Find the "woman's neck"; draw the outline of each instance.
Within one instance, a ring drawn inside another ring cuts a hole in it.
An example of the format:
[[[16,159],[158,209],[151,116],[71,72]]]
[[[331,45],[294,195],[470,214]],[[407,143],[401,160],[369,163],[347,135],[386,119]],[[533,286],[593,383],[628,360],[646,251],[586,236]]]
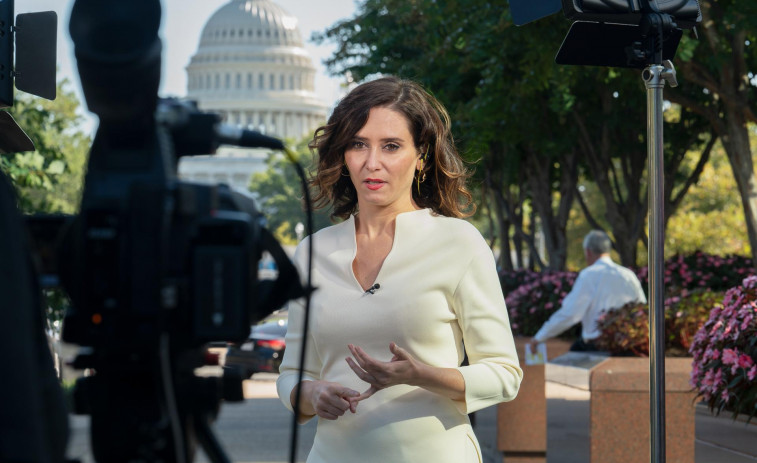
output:
[[[396,217],[402,213],[422,209],[413,203],[408,207],[387,207],[379,208],[375,207],[359,208],[359,213],[355,216],[356,224],[356,233],[365,235],[371,238],[387,233],[393,236],[395,227]]]

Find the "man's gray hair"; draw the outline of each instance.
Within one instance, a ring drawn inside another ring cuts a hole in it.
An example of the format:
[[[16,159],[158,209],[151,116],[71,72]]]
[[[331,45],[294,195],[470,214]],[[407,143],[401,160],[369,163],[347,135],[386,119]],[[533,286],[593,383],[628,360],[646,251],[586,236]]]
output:
[[[610,238],[604,231],[598,230],[591,230],[585,237],[583,243],[583,248],[597,255],[605,254],[610,252],[612,248],[612,244]]]

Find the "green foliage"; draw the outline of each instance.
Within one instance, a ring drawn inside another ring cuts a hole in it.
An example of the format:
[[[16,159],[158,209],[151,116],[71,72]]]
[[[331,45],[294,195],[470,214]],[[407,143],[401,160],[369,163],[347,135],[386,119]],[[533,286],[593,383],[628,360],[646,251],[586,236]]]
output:
[[[706,253],[724,255],[750,253],[749,241],[744,228],[744,214],[739,195],[731,170],[722,147],[718,144],[713,151],[712,158],[704,170],[699,182],[694,186],[682,203],[676,215],[672,216],[667,227],[665,249],[667,255],[688,254],[698,250]]]
[[[299,241],[295,229],[298,223],[306,224],[306,217],[303,207],[303,199],[301,182],[295,169],[283,154],[276,152],[272,152],[267,161],[267,171],[252,175],[249,189],[260,198],[259,202],[262,213],[266,216],[268,223],[267,227],[282,244],[292,245]],[[303,140],[295,146],[294,152],[298,161],[307,173],[312,164],[312,157],[307,146],[307,141]],[[314,232],[331,224],[327,211],[314,211]]]
[[[51,101],[20,92],[15,97],[15,102],[10,111],[19,125],[35,144],[35,151],[31,152],[0,155],[0,168],[10,177],[18,192],[20,209],[25,213],[38,212],[50,213],[54,212],[73,213],[78,209],[82,188],[88,150],[91,142],[90,137],[78,128],[83,118],[78,112],[79,102],[65,79],[58,83],[56,100]]]

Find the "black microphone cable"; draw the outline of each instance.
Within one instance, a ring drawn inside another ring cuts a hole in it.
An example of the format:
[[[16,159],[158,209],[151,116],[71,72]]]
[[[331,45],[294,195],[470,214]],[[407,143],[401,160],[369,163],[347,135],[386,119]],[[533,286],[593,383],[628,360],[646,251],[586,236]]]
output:
[[[285,148],[284,151],[287,157],[293,165],[301,181],[305,204],[306,214],[306,236],[309,237],[308,249],[307,272],[307,279],[304,320],[300,352],[298,375],[296,386],[295,402],[293,407],[294,413],[292,420],[292,429],[290,443],[290,463],[296,463],[296,458],[298,439],[298,432],[299,428],[297,418],[300,413],[301,387],[304,371],[304,363],[309,327],[309,321],[312,289],[312,273],[314,241],[313,232],[313,214],[309,190],[305,173],[302,167],[298,162],[294,154],[289,148]]]

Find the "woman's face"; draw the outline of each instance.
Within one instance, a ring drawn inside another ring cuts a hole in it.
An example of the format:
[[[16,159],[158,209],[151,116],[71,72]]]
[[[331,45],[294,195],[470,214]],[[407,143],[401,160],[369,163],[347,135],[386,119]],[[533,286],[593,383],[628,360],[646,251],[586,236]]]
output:
[[[372,207],[391,208],[402,212],[416,209],[411,190],[416,169],[420,168],[419,154],[410,131],[410,123],[403,114],[387,108],[376,107],[371,109],[366,123],[355,135],[345,152],[345,161],[353,184],[356,188],[360,210],[364,211]]]

